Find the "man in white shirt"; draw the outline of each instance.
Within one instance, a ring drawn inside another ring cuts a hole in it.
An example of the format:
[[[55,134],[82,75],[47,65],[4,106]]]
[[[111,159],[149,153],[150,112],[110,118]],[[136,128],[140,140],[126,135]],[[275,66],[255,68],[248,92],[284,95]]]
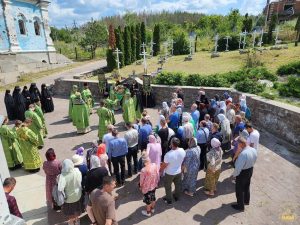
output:
[[[136,175],[138,171],[138,162],[137,158],[138,150],[138,131],[135,129],[134,129],[132,124],[130,123],[126,123],[126,128],[129,130],[125,133],[124,137],[127,143],[128,147],[128,152],[126,156],[128,169],[128,177],[132,177],[132,158],[133,160],[134,166],[133,170]]]
[[[164,184],[166,195],[163,199],[168,205],[172,204],[172,184],[174,181],[175,188],[175,192],[173,196],[175,201],[178,201],[181,193],[181,187],[182,183],[181,178],[181,166],[186,154],[186,152],[181,148],[177,147],[181,144],[180,143],[179,139],[174,137],[171,141],[171,147],[172,149],[168,152],[167,152],[165,156],[160,169],[161,171],[165,170],[165,175]]]
[[[254,129],[251,123],[246,123],[245,127],[247,131],[249,134],[248,141],[249,145],[257,150],[258,150],[260,134],[256,129]]]

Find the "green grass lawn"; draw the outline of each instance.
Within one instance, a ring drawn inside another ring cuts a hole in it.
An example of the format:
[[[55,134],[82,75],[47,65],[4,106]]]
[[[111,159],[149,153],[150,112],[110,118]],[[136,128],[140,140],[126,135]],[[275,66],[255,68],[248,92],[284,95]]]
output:
[[[245,64],[247,58],[247,54],[240,55],[238,51],[224,52],[220,53],[220,57],[216,58],[210,58],[210,52],[203,51],[195,53],[192,61],[184,61],[186,56],[174,56],[168,59],[166,63],[162,66],[164,71],[175,72],[183,72],[189,74],[196,73],[200,74],[207,75],[218,73],[223,73],[238,70],[242,68]],[[277,50],[266,50],[261,53],[257,52],[257,56],[260,60],[271,72],[275,72],[279,66],[296,60],[300,60],[300,46],[294,48],[294,45],[290,44],[289,49]],[[122,77],[126,77],[130,74],[132,74],[133,69],[138,74],[144,71],[143,65],[132,64],[121,69],[120,72]],[[158,57],[156,57],[147,60],[148,68],[148,73],[155,72],[160,65],[158,63]]]

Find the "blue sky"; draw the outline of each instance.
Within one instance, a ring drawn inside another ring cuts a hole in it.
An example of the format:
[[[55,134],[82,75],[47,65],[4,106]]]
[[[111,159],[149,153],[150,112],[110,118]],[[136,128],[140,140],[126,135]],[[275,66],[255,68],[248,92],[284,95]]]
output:
[[[180,11],[199,12],[211,14],[226,14],[233,8],[238,8],[242,14],[248,13],[256,15],[261,12],[266,3],[266,0],[52,0],[49,8],[50,22],[51,26],[64,27],[66,24],[69,28],[75,19],[77,24],[81,24],[91,19],[91,18],[98,19],[105,16],[117,15],[126,13],[126,11],[135,12],[147,11],[158,12],[163,10],[170,11],[176,10]]]

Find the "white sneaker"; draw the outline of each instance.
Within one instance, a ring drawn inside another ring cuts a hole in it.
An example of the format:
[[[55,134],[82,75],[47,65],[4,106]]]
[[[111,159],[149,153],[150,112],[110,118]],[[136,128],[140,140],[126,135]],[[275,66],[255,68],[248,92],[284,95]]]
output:
[[[142,215],[149,217],[151,216],[151,213],[149,213],[145,210],[143,210],[141,211]]]

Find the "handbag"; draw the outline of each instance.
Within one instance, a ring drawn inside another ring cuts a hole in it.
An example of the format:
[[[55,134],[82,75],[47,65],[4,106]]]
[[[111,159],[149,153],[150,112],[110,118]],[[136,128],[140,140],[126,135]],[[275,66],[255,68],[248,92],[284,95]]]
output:
[[[64,204],[66,196],[65,195],[64,191],[59,191],[58,188],[58,184],[56,184],[53,188],[52,192],[52,196],[54,200],[58,206],[62,206]]]

